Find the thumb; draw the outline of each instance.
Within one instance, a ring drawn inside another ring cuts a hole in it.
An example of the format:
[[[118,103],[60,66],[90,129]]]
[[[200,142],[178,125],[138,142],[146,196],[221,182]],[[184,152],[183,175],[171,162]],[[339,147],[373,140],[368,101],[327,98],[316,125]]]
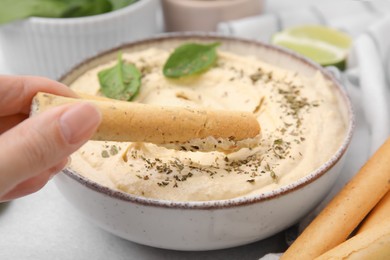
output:
[[[4,133],[0,137],[0,196],[25,180],[38,175],[57,165],[87,141],[94,133],[101,121],[101,116],[99,111],[93,106],[87,103],[78,103],[80,104],[69,105],[58,107],[28,119]]]

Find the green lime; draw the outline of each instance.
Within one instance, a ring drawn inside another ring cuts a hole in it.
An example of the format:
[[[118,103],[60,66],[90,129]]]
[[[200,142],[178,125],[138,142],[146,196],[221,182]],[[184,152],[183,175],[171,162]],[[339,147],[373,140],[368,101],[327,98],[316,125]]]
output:
[[[303,55],[324,66],[335,66],[342,70],[345,70],[348,53],[352,43],[352,38],[347,34],[338,30],[324,26],[316,25],[305,25],[303,26],[292,27],[284,30],[273,35],[272,39],[272,43],[292,50]]]

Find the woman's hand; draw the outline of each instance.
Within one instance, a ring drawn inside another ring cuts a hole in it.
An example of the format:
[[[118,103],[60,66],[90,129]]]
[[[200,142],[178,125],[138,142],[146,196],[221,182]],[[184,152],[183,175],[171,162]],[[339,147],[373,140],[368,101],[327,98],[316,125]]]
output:
[[[62,84],[51,80],[39,77],[5,76],[0,76],[0,201],[11,200],[35,192],[44,186],[50,178],[67,164],[69,155],[75,151],[92,136],[101,120],[101,116],[98,110],[90,104],[85,103],[61,106],[33,117],[29,118],[31,102],[34,95],[38,92],[45,92],[72,97],[76,95],[68,88]]]

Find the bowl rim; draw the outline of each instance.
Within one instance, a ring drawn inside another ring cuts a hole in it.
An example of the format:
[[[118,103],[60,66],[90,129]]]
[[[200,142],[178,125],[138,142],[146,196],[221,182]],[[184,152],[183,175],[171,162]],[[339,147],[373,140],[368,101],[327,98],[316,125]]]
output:
[[[305,176],[293,182],[280,187],[274,190],[240,197],[222,200],[198,201],[175,201],[150,198],[135,195],[112,189],[86,178],[68,167],[62,170],[62,173],[91,190],[112,198],[141,205],[167,208],[184,209],[198,209],[202,210],[228,208],[239,206],[244,206],[266,201],[279,197],[297,190],[313,182],[321,177],[337,163],[343,156],[346,152],[351,141],[355,124],[355,116],[352,104],[347,92],[338,79],[331,72],[301,55],[282,47],[254,40],[231,36],[226,36],[211,32],[174,32],[172,33],[165,33],[144,39],[129,42],[97,54],[87,59],[75,66],[62,76],[60,77],[59,81],[63,81],[66,77],[76,71],[81,67],[98,58],[120,50],[129,47],[166,40],[178,40],[193,39],[197,38],[201,40],[215,40],[235,42],[239,42],[246,44],[254,45],[280,52],[313,68],[319,71],[336,86],[336,89],[340,94],[345,103],[347,109],[348,117],[347,122],[348,126],[342,143],[333,155],[319,167]]]

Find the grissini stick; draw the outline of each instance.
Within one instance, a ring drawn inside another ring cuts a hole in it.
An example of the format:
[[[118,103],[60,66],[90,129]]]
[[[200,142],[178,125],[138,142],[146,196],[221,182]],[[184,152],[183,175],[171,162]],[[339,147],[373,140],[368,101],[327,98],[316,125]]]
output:
[[[356,235],[334,248],[315,259],[316,260],[342,259],[357,260],[362,260],[366,259],[369,260],[373,259],[377,260],[382,259],[390,259],[390,218],[389,218],[380,224]]]
[[[390,190],[381,200],[369,214],[357,231],[358,234],[363,232],[371,228],[376,226],[381,225],[381,223],[388,220],[390,221]]]
[[[281,257],[281,259],[313,259],[338,245],[346,240],[351,233],[379,201],[390,189],[390,137],[366,163],[359,171],[331,201],[303,232]]]
[[[390,255],[390,190],[380,201],[364,220],[357,232],[355,236],[349,239],[343,243],[320,256],[317,260],[324,259],[389,259]]]
[[[33,99],[32,110],[32,114],[40,113],[52,107],[60,105],[84,101],[89,102],[96,106],[102,112],[102,122],[91,140],[146,142],[158,144],[180,144],[182,148],[184,144],[189,143],[195,147],[193,140],[201,141],[211,137],[218,144],[217,140],[222,139],[228,141],[230,146],[242,141],[245,145],[245,140],[254,138],[260,134],[260,127],[256,118],[253,114],[248,112],[204,109],[193,109],[181,107],[174,107],[151,105],[132,102],[114,101],[104,98],[85,99],[86,95],[79,99],[66,97],[45,93],[38,93]],[[202,150],[200,146],[196,148]]]

